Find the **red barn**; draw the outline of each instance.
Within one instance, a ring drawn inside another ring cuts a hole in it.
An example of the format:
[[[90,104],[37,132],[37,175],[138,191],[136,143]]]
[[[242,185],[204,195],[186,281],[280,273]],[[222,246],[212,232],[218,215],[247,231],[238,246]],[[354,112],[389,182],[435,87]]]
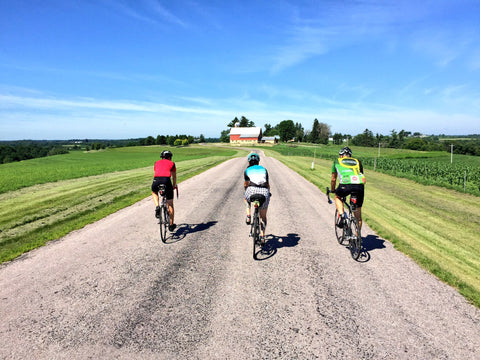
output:
[[[230,131],[230,143],[234,144],[253,143],[260,143],[262,136],[262,127],[232,127]]]

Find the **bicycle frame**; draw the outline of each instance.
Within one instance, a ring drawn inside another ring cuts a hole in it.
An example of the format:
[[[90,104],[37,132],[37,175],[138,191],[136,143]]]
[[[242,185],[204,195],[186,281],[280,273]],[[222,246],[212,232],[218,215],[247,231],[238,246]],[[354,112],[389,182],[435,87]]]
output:
[[[251,203],[254,207],[253,217],[251,223],[250,236],[253,237],[253,258],[256,259],[256,247],[258,244],[262,249],[265,244],[261,241],[261,230],[259,209],[265,200],[265,196],[258,194],[254,194],[251,198]]]
[[[356,260],[358,259],[362,251],[362,238],[358,220],[355,216],[354,213],[356,209],[356,204],[357,198],[350,195],[349,201],[347,201],[348,194],[346,197],[341,197],[343,203],[344,211],[342,215],[344,219],[344,224],[339,235],[340,231],[336,224],[338,213],[337,209],[335,213],[335,230],[337,241],[342,245],[344,241],[348,241],[349,246],[352,258]],[[329,195],[332,191],[327,186],[327,195],[328,201],[331,205],[332,202]]]

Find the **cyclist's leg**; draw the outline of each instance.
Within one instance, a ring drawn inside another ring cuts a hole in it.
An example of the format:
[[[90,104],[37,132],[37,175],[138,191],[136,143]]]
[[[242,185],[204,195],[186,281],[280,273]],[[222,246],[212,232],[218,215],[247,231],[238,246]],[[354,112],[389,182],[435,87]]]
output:
[[[159,198],[158,193],[152,191],[152,196],[155,206],[158,207],[159,205]]]
[[[252,189],[249,187],[248,186],[245,190],[244,197],[244,201],[246,213],[246,224],[249,225],[251,224],[251,206],[250,197],[252,193]]]
[[[358,220],[360,230],[362,227],[362,222],[361,207],[357,207],[355,211],[354,210],[354,215],[357,220]]]
[[[339,215],[341,216],[344,214],[344,210],[343,199],[345,197],[349,194],[347,187],[344,185],[339,185],[336,190],[335,195],[335,204]]]
[[[174,210],[173,199],[169,200],[167,200],[168,210],[170,218],[170,225],[173,225],[174,223]]]
[[[268,208],[262,209],[264,208],[260,208],[259,213],[261,220],[262,224],[261,225],[261,236],[264,237],[265,235],[265,231],[267,224],[267,212]]]
[[[357,198],[357,207],[355,211],[354,212],[354,216],[355,216],[359,223],[359,229],[363,228],[362,227],[362,220],[361,209],[363,205],[364,199],[364,185],[357,185],[359,186],[355,186],[355,188],[352,192]]]

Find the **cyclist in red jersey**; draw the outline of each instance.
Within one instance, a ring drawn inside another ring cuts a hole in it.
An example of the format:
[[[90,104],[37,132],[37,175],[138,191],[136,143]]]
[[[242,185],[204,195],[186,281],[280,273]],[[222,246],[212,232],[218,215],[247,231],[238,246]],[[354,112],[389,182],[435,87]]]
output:
[[[160,184],[165,184],[166,188],[166,194],[168,210],[170,217],[169,231],[173,231],[175,229],[174,218],[173,191],[176,186],[176,168],[175,164],[171,159],[173,155],[168,149],[161,152],[161,160],[156,161],[154,167],[154,179],[151,187],[153,199],[156,207],[155,212],[157,219],[160,215],[159,196],[158,194]]]

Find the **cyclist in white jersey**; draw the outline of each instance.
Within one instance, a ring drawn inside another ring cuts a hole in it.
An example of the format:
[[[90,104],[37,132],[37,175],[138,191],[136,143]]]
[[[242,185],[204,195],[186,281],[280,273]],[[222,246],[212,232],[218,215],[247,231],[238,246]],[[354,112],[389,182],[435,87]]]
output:
[[[261,220],[261,237],[264,238],[265,234],[265,230],[267,223],[267,213],[270,197],[270,187],[268,173],[264,167],[259,165],[260,158],[258,154],[254,153],[250,153],[247,158],[249,165],[244,173],[245,203],[247,216],[246,221],[247,226],[251,223],[251,208],[250,197],[254,194],[260,194],[264,195],[266,200],[259,209],[259,213]]]

